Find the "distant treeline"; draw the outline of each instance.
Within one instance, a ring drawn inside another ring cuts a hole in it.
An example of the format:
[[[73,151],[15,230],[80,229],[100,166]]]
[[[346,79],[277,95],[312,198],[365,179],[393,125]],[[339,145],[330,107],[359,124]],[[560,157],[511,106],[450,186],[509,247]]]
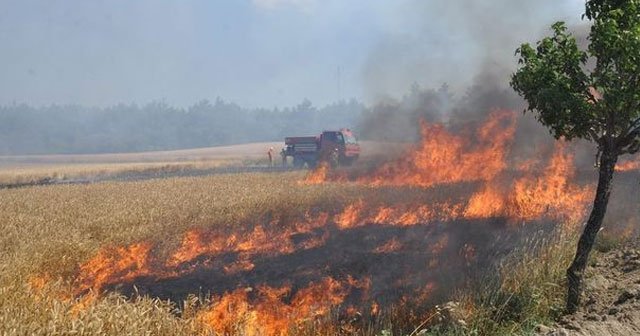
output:
[[[353,128],[361,139],[387,141],[409,141],[418,139],[417,120],[421,119],[429,122],[442,121],[444,116],[460,114],[460,106],[484,107],[499,99],[485,90],[473,90],[456,101],[446,85],[437,90],[427,90],[415,85],[399,100],[389,99],[369,108],[355,99],[341,101],[318,109],[308,99],[293,107],[278,109],[250,109],[218,99],[213,102],[205,100],[187,108],[177,108],[162,102],[153,102],[145,105],[121,104],[104,108],[94,108],[74,105],[35,107],[24,104],[0,106],[0,155],[106,153],[183,149],[268,141],[282,141],[285,136],[300,135],[314,135],[325,129]],[[483,105],[482,100],[491,97]]]
[[[0,155],[31,154],[127,152],[192,148],[265,141],[276,141],[292,135],[313,135],[324,129],[354,127],[365,107],[356,100],[342,101],[318,109],[307,100],[294,107],[281,109],[247,109],[219,99],[214,102],[202,101],[186,109],[173,107],[161,102],[150,103],[143,106],[121,104],[106,108],[90,108],[79,106],[62,106],[32,107],[25,104],[0,107]]]

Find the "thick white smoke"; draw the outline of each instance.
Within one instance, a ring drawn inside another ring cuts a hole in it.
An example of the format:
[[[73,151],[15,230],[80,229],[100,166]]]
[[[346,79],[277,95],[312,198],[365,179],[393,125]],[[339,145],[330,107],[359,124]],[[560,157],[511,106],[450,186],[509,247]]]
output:
[[[480,0],[438,1],[408,0],[401,3],[397,12],[392,13],[394,18],[385,24],[387,34],[373,50],[363,71],[363,80],[369,100],[377,101],[389,95],[397,97],[408,90],[412,83],[416,82],[425,87],[436,88],[447,82],[454,92],[462,93],[477,79],[487,80],[487,73],[503,87],[507,86],[508,76],[516,66],[514,51],[522,42],[535,40],[544,33],[553,22],[561,20],[573,24],[579,22],[581,14],[584,10],[584,2],[576,0],[555,1],[551,0],[532,1],[520,0]]]

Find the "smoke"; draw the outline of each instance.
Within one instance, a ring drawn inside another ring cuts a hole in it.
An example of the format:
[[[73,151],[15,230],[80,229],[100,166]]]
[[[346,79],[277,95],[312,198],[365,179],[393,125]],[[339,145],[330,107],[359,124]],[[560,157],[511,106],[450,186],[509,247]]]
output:
[[[414,84],[409,93],[400,100],[388,99],[377,104],[364,113],[359,128],[363,138],[389,142],[395,142],[416,141],[420,139],[416,121],[421,120],[428,122],[442,122],[449,111],[453,97],[447,85],[444,85],[437,90],[421,88],[418,84]]]
[[[525,110],[526,104],[509,86],[510,76],[517,67],[516,49],[524,42],[534,43],[549,33],[550,24],[557,21],[566,21],[582,46],[586,48],[588,25],[579,21],[584,5],[577,1],[558,1],[545,0],[536,2],[500,0],[496,1],[463,1],[455,2],[405,1],[397,21],[389,24],[395,28],[371,53],[363,75],[367,93],[376,103],[362,118],[360,131],[363,138],[377,141],[412,142],[419,139],[418,120],[429,122],[445,122],[453,132],[474,127],[486,119],[487,115],[498,108],[520,112]],[[553,140],[546,129],[536,121],[531,113],[520,115],[513,145],[513,155],[523,157],[542,154]],[[585,164],[592,161],[590,153],[594,147],[582,145],[578,161]],[[408,89],[409,93],[399,99],[392,99]]]
[[[387,35],[381,39],[370,55],[364,70],[363,78],[369,97],[375,101],[390,95],[399,95],[415,82],[427,87],[436,87],[446,82],[457,92],[463,92],[471,84],[489,72],[501,80],[504,88],[505,80],[517,64],[513,52],[523,41],[531,41],[540,36],[555,21],[562,20],[572,23],[577,22],[584,8],[574,0],[556,1],[546,0],[533,2],[521,0],[469,1],[444,2],[411,0],[403,2],[396,13],[396,19],[386,23]]]

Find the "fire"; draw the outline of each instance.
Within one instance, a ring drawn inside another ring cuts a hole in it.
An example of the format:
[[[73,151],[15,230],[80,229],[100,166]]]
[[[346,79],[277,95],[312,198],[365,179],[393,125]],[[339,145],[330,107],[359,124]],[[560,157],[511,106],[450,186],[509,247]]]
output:
[[[560,143],[548,163],[534,159],[511,163],[508,157],[515,133],[516,125],[515,113],[507,110],[496,110],[490,114],[485,122],[474,132],[460,132],[455,134],[447,130],[443,124],[433,124],[421,123],[422,142],[398,160],[387,163],[372,173],[354,178],[357,182],[370,185],[415,186],[426,188],[437,185],[470,182],[482,183],[479,191],[473,192],[466,203],[458,201],[448,204],[417,205],[400,208],[385,206],[379,207],[374,213],[360,201],[347,207],[336,222],[343,228],[370,223],[388,223],[398,225],[410,225],[437,220],[441,221],[454,220],[458,218],[475,219],[497,217],[504,217],[522,220],[531,220],[544,216],[575,222],[582,217],[590,194],[591,187],[578,187],[572,183],[574,176],[573,157],[567,153],[566,144]],[[318,183],[324,179],[341,181],[345,175],[333,174],[323,169],[312,174],[314,183]],[[630,169],[635,161],[618,167],[618,169]],[[511,177],[518,172],[522,177]]]
[[[446,221],[461,217],[463,204],[437,203],[430,205],[432,206],[417,204],[397,205],[393,207],[387,206],[383,206],[375,207],[367,204],[361,200],[356,202],[347,206],[342,212],[337,214],[334,219],[335,223],[342,229],[354,228],[370,224],[379,224],[403,226],[408,226],[428,223],[434,221]]]
[[[242,234],[213,231],[191,230],[186,233],[179,248],[164,265],[168,268],[177,267],[184,264],[191,263],[195,261],[201,266],[209,264],[215,256],[225,253],[234,252],[238,254],[240,259],[237,263],[228,266],[228,271],[233,272],[236,270],[250,270],[253,266],[247,259],[255,255],[281,254],[291,252],[294,248],[292,244],[288,244],[288,237],[291,233],[285,230],[274,232],[267,232],[262,225],[255,225],[253,230]],[[204,256],[208,258],[200,258]]]
[[[96,291],[100,291],[109,284],[120,283],[132,280],[137,277],[152,274],[152,269],[150,263],[150,258],[151,244],[147,243],[137,243],[126,247],[108,247],[99,251],[96,256],[80,267],[80,276],[78,280],[80,293],[92,289]]]
[[[427,187],[437,184],[452,183],[471,181],[485,181],[493,179],[507,167],[506,158],[508,151],[508,147],[515,133],[516,120],[514,112],[503,110],[499,110],[492,113],[484,124],[477,131],[473,136],[464,136],[451,133],[441,124],[429,124],[421,122],[421,134],[422,142],[412,151],[399,160],[384,165],[372,175],[359,178],[360,182],[376,185],[411,185]]]
[[[335,222],[343,229],[356,227],[368,224],[414,225],[436,221],[449,221],[461,218],[472,219],[503,217],[518,220],[532,220],[545,217],[574,223],[583,216],[592,192],[592,186],[581,187],[571,183],[574,177],[573,158],[567,151],[566,144],[559,143],[546,167],[537,167],[529,161],[526,166],[532,168],[528,171],[512,171],[501,174],[523,174],[518,178],[496,176],[485,182],[478,192],[471,193],[467,201],[461,200],[451,203],[438,203],[427,205],[380,206],[376,207],[366,204],[361,200],[346,207],[342,213],[336,215]],[[412,185],[412,179],[407,183]],[[537,166],[542,166],[540,161]]]
[[[235,249],[235,251],[240,252],[263,254],[274,253],[283,254],[293,251],[293,245],[286,243],[289,240],[275,240],[273,235],[267,233],[261,225],[257,225],[251,233],[239,243]],[[288,237],[289,233],[285,231],[284,234],[284,238]],[[274,236],[278,237],[279,235]]]
[[[374,253],[390,253],[395,252],[399,250],[403,247],[401,242],[396,238],[394,237],[383,245],[378,247],[374,250]]]
[[[618,163],[615,168],[616,170],[621,172],[628,171],[639,170],[640,168],[640,159],[636,159],[634,160],[629,160],[622,162]]]
[[[404,187],[434,196],[389,204],[379,200],[356,199],[336,209],[310,209],[298,216],[270,215],[268,220],[215,227],[191,229],[183,234],[177,247],[159,254],[160,243],[140,242],[120,247],[106,247],[80,266],[76,278],[76,295],[100,295],[108,288],[123,284],[135,285],[145,281],[161,285],[177,279],[180,287],[189,281],[204,281],[212,295],[211,302],[197,314],[197,319],[217,334],[280,335],[299,332],[300,328],[334,312],[363,312],[378,316],[387,303],[398,304],[412,299],[427,301],[442,284],[437,278],[426,278],[451,266],[451,258],[456,258],[461,267],[468,267],[482,259],[482,244],[461,240],[451,232],[441,230],[452,225],[473,225],[498,217],[505,218],[508,224],[547,219],[563,223],[576,223],[585,213],[592,191],[591,186],[574,185],[573,159],[565,144],[558,145],[548,160],[530,159],[522,163],[509,158],[516,127],[516,115],[510,111],[493,111],[478,130],[453,133],[443,125],[421,123],[422,141],[399,160],[386,163],[371,173],[349,178],[353,182],[373,187],[382,186]],[[343,181],[345,176],[336,175],[324,164],[304,178],[303,184],[317,184],[328,180]],[[379,289],[369,271],[378,260],[383,261],[385,288]],[[386,273],[391,270],[409,269],[421,275]],[[377,291],[396,297],[390,302],[379,299]],[[32,287],[42,287],[45,281],[34,278]],[[362,274],[347,273],[357,268]],[[87,304],[79,300],[78,310]]]
[[[344,229],[346,228],[353,227],[359,224],[364,224],[364,222],[359,221],[362,212],[365,206],[364,202],[361,200],[356,203],[347,206],[341,214],[337,215],[335,220],[339,227]]]
[[[573,157],[566,153],[566,148],[562,144],[557,146],[554,154],[548,166],[541,177],[536,178],[529,176],[516,181],[514,189],[514,201],[515,207],[513,215],[523,219],[530,220],[541,217],[544,215],[556,217],[560,216],[574,222],[583,216],[588,201],[591,195],[591,187],[578,187],[571,182],[574,176]]]
[[[543,217],[547,217],[565,220],[573,223],[584,215],[588,201],[591,195],[591,187],[578,187],[571,182],[574,176],[573,157],[566,153],[566,145],[562,144],[557,145],[549,164],[544,168],[541,177],[525,171],[525,176],[508,183],[506,187],[500,185],[500,181],[492,181],[486,184],[484,188],[472,196],[465,211],[465,218],[486,218],[500,216],[524,220],[531,220]],[[530,161],[527,166],[531,165]]]
[[[306,184],[319,184],[325,182],[327,179],[328,174],[329,170],[329,165],[325,162],[321,162],[317,167],[308,174],[304,180],[305,185]]]
[[[349,281],[341,282],[329,277],[297,291],[292,297],[289,303],[285,303],[286,297],[291,296],[292,287],[288,285],[280,287],[261,286],[254,294],[252,288],[240,289],[222,296],[207,310],[200,313],[198,319],[220,334],[267,335],[271,336],[286,335],[293,329],[305,323],[312,322],[316,319],[327,315],[332,308],[342,303],[349,292]]]
[[[217,301],[208,311],[201,313],[198,317],[201,321],[223,334],[233,334],[237,325],[239,316],[252,322],[256,319],[249,303],[248,295],[249,289],[239,289],[224,296]]]
[[[223,251],[229,244],[233,244],[236,240],[235,236],[227,237],[220,235],[211,235],[208,233],[201,230],[192,230],[187,231],[178,250],[173,255],[166,265],[171,266],[176,266],[189,261],[193,260],[197,257],[204,254],[217,254]]]
[[[494,186],[488,185],[481,191],[475,194],[470,198],[469,203],[464,212],[464,216],[467,218],[484,218],[497,217],[505,214],[505,211],[507,207],[505,194],[497,190],[496,190]]]

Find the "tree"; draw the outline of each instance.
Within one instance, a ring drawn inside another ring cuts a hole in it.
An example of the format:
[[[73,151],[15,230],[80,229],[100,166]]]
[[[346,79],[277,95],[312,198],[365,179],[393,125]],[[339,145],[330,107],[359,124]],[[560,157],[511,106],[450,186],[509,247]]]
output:
[[[567,270],[567,294],[566,309],[568,313],[576,312],[580,301],[583,275],[592,246],[601,227],[609,199],[611,182],[617,160],[621,155],[637,153],[640,147],[640,0],[588,0],[583,18],[587,18],[591,24],[588,49],[582,51],[562,21],[552,25],[554,35],[540,40],[534,49],[530,44],[523,44],[516,52],[519,57],[519,69],[512,75],[511,85],[529,104],[527,110],[533,112],[541,123],[549,128],[556,139],[563,138],[570,140],[575,138],[586,139],[597,144],[599,173],[598,184],[592,210],[579,240],[574,260]]]

